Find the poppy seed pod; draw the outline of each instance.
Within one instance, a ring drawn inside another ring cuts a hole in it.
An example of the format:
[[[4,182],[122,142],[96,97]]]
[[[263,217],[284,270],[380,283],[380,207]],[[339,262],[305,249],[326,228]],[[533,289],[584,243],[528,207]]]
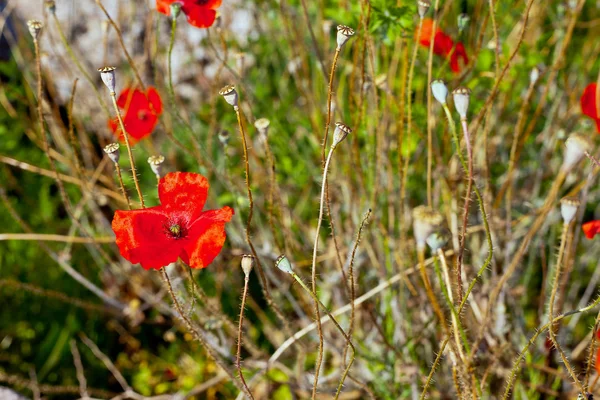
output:
[[[223,96],[226,102],[231,105],[237,110],[238,106],[238,95],[234,85],[228,85],[224,87],[219,91],[219,95]]]
[[[56,4],[54,0],[47,0],[44,2],[47,9],[50,14],[54,15],[56,11]]]
[[[347,26],[343,25],[338,25],[337,28],[337,49],[340,50],[344,45],[355,33],[355,31],[351,28]]]
[[[530,84],[535,84],[539,78],[540,72],[539,68],[536,66],[532,68],[532,69],[530,72]]]
[[[154,156],[150,156],[147,161],[151,168],[151,169],[156,176],[160,178],[162,175],[162,165],[165,161],[165,157],[161,155],[158,155]]]
[[[443,222],[443,218],[440,213],[427,206],[417,206],[413,211],[413,231],[418,251],[419,250],[423,250],[425,247],[427,239],[438,226]]]
[[[448,234],[445,230],[441,230],[443,231],[434,232],[427,237],[426,242],[433,252],[436,252],[447,244],[448,240]]]
[[[35,39],[33,40],[37,40],[42,30],[43,26],[42,22],[38,20],[30,20],[26,22],[31,36]]]
[[[104,151],[108,156],[115,164],[118,163],[120,156],[120,150],[119,152],[120,145],[117,143],[110,143],[104,147]]]
[[[352,133],[352,129],[348,127],[348,126],[341,122],[336,122],[336,127],[334,131],[334,135],[333,139],[332,148],[334,148],[346,138],[348,134]]]
[[[175,2],[170,4],[170,13],[172,20],[176,20],[178,17],[181,11],[181,3],[177,2]]]
[[[269,128],[270,124],[270,121],[266,118],[260,118],[255,121],[254,125],[258,132],[265,137],[269,136],[268,135]]]
[[[251,255],[242,255],[241,263],[241,267],[246,277],[248,277],[253,268],[254,264],[254,257]]]
[[[225,130],[221,130],[223,131],[220,131],[218,136],[219,140],[223,146],[227,146],[227,143],[228,145],[230,139],[230,135],[229,131]]]
[[[561,199],[560,203],[561,207],[561,213],[564,224],[568,224],[572,221],[576,214],[577,210],[580,205],[580,201],[578,197],[573,196],[569,196]]]
[[[418,13],[420,18],[423,19],[425,15],[428,11],[431,6],[431,4],[429,0],[418,0],[417,3],[417,7]]]
[[[469,15],[465,13],[461,13],[457,18],[457,23],[459,31],[459,33],[462,33],[465,28],[467,27],[470,20],[470,16]]]
[[[116,67],[111,66],[107,66],[97,69],[100,73],[101,77],[102,80],[109,90],[111,94],[115,94],[116,82],[115,73]]]
[[[446,104],[446,100],[448,93],[448,89],[444,81],[442,80],[436,79],[431,82],[430,86],[435,99],[443,105]]]
[[[275,263],[276,267],[282,271],[287,273],[289,274],[293,274],[293,270],[291,265],[289,261],[285,255],[280,255],[282,256],[279,256]]]
[[[574,133],[569,136],[565,142],[566,149],[564,154],[564,158],[562,168],[564,171],[568,171],[580,161],[584,157],[585,153],[589,151],[591,147],[591,143],[588,138],[588,137],[580,133]]]
[[[466,119],[469,106],[470,95],[471,91],[465,87],[459,87],[453,91],[453,97],[455,108],[459,115],[461,119]]]

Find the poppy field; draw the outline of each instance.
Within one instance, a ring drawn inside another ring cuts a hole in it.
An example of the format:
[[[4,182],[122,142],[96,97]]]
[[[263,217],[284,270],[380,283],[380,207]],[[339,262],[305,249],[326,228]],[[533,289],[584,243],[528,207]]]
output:
[[[600,2],[593,0],[333,0],[329,1],[237,0],[0,0],[0,400],[41,399],[183,400],[188,399],[592,399],[600,395]]]

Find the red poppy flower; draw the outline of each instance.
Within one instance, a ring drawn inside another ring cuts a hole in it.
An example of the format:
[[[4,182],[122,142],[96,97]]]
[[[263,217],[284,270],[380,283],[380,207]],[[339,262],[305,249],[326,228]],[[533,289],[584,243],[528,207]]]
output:
[[[154,207],[129,211],[117,210],[111,225],[116,235],[116,242],[122,256],[134,264],[140,263],[144,269],[159,269],[180,258],[192,268],[206,268],[222,249],[226,237],[225,225],[232,217],[234,213],[230,207],[225,207],[219,210],[202,211],[206,200],[209,186],[207,179],[203,176],[195,173],[176,172],[168,174],[159,181],[158,192],[161,205]]]
[[[588,239],[593,239],[596,234],[600,234],[600,220],[594,220],[596,221],[591,221],[584,224],[583,225],[582,227],[585,235]]]
[[[585,89],[583,94],[580,100],[581,104],[582,112],[586,115],[595,120],[596,124],[597,130],[600,134],[600,121],[599,108],[596,100],[596,96],[597,84],[593,83],[588,85]]]
[[[453,72],[458,73],[461,69],[460,62],[461,58],[465,65],[468,64],[468,58],[463,43],[459,42],[455,44],[451,37],[443,32],[439,27],[436,27],[435,35],[433,34],[434,41],[433,46],[433,50],[434,54],[442,56],[450,60],[450,66]],[[428,18],[423,20],[421,31],[418,41],[423,46],[429,48],[433,31],[433,20]]]
[[[170,5],[173,3],[177,3],[181,4],[181,10],[186,16],[189,23],[194,26],[200,28],[208,28],[214,23],[217,14],[216,10],[221,4],[223,0],[156,0],[157,11],[166,15],[170,15]]]
[[[117,100],[117,104],[122,111],[125,128],[129,136],[130,142],[135,143],[149,135],[154,129],[162,112],[162,101],[158,93],[155,88],[149,87],[146,93],[138,89],[125,88],[120,94]],[[109,128],[123,140],[123,136],[117,118],[109,120]]]

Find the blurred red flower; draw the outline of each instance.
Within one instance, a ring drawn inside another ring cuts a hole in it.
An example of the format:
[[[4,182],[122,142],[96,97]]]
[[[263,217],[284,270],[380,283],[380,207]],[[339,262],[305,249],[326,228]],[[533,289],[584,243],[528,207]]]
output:
[[[208,28],[214,23],[217,14],[216,10],[221,4],[223,0],[156,0],[156,6],[158,11],[166,15],[170,15],[170,4],[177,3],[181,4],[181,10],[186,16],[189,23],[194,26],[200,28]]]
[[[597,83],[591,83],[586,87],[582,96],[580,100],[581,104],[582,112],[586,115],[595,120],[596,124],[597,130],[600,134],[600,120],[599,109],[596,98]]]
[[[162,101],[158,93],[155,88],[149,87],[146,93],[138,89],[125,88],[120,94],[117,100],[117,104],[122,111],[124,125],[132,144],[144,138],[152,133],[158,121],[158,118],[162,112]],[[123,140],[123,136],[117,118],[109,120],[109,128]]]
[[[461,69],[460,60],[462,59],[464,65],[467,65],[469,61],[463,43],[459,42],[455,44],[451,37],[443,32],[440,28],[436,26],[436,30],[433,36],[434,40],[433,49],[434,53],[450,60],[450,66],[453,72],[458,73]],[[429,48],[433,31],[433,26],[434,20],[427,18],[424,19],[420,35],[418,40],[421,45]]]
[[[192,268],[206,268],[220,252],[226,239],[225,224],[232,218],[234,211],[229,206],[218,210],[202,211],[206,200],[209,186],[207,179],[203,176],[195,173],[175,172],[168,174],[159,181],[158,192],[161,205],[154,207],[129,211],[117,210],[112,222],[112,226],[121,255],[133,264],[140,263],[144,269],[159,269],[173,262],[180,258]]]
[[[585,235],[588,239],[593,239],[596,234],[600,234],[600,220],[596,220],[585,223],[582,227]]]

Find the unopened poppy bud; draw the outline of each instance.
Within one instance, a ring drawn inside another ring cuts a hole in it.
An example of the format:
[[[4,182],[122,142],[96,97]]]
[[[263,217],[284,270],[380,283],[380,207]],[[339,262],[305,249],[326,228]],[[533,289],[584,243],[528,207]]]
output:
[[[532,68],[532,69],[530,72],[530,84],[535,84],[539,78],[540,72],[539,68],[536,66]]]
[[[282,256],[279,256],[275,263],[276,267],[282,271],[287,273],[289,274],[293,274],[293,270],[291,265],[289,261],[285,255],[280,255]]]
[[[172,19],[172,20],[176,20],[178,17],[181,11],[181,3],[177,2],[175,2],[170,4],[170,15]]]
[[[467,88],[463,87],[459,87],[453,91],[453,97],[455,108],[458,113],[462,119],[466,119],[469,106],[470,95],[471,91]]]
[[[110,143],[104,147],[104,151],[107,155],[114,163],[118,163],[120,156],[120,152],[119,147],[121,146],[117,143]]]
[[[254,264],[254,257],[251,255],[242,255],[241,263],[241,267],[246,277],[248,277],[253,268]]]
[[[446,231],[437,231],[439,232],[434,232],[427,237],[426,242],[433,252],[437,252],[437,250],[443,248],[447,244],[448,240],[448,235]]]
[[[258,132],[265,137],[269,136],[268,135],[269,128],[270,124],[270,121],[266,118],[260,118],[255,121],[254,125]]]
[[[351,28],[347,26],[343,25],[338,25],[337,28],[337,49],[340,51],[345,44],[355,33],[355,31]]]
[[[568,171],[580,161],[591,148],[591,143],[588,138],[588,137],[580,133],[574,133],[569,136],[565,142],[566,149],[564,154],[564,158],[562,168],[564,171]]]
[[[418,206],[413,211],[413,232],[418,250],[423,250],[425,247],[427,239],[443,221],[443,217],[431,208],[426,206]]]
[[[352,131],[353,130],[343,123],[337,121],[336,126],[336,127],[334,131],[334,135],[333,139],[332,148],[334,148],[346,138]]]
[[[560,203],[561,207],[561,213],[563,220],[564,224],[568,224],[572,221],[576,214],[577,210],[580,205],[580,201],[578,197],[573,196],[569,196],[561,199]]]
[[[229,131],[225,130],[221,130],[223,131],[220,131],[218,136],[219,140],[223,146],[227,146],[228,142],[229,144],[230,136]]]
[[[465,13],[461,13],[457,18],[457,23],[459,31],[459,33],[462,33],[466,27],[467,27],[470,20],[470,16],[469,15]]]
[[[107,66],[97,69],[100,73],[102,81],[106,85],[109,90],[111,94],[115,94],[116,83],[115,72],[116,68],[111,66]]]
[[[165,161],[165,157],[161,155],[158,155],[154,156],[150,156],[147,161],[151,168],[153,172],[157,177],[161,177],[162,175],[162,165]]]
[[[49,13],[54,15],[56,11],[56,4],[54,0],[46,0],[45,3],[45,5]]]
[[[429,0],[418,0],[417,3],[417,7],[418,13],[420,18],[423,19],[425,15],[428,11],[431,6],[431,4]]]
[[[219,91],[219,95],[223,96],[226,102],[231,105],[237,110],[238,106],[238,95],[234,85],[228,85],[224,87]]]
[[[446,100],[448,93],[448,89],[444,81],[438,79],[431,82],[430,86],[435,99],[443,105],[446,104]]]
[[[31,36],[35,39],[33,40],[37,40],[42,30],[43,26],[42,22],[38,20],[30,20],[26,22]]]

